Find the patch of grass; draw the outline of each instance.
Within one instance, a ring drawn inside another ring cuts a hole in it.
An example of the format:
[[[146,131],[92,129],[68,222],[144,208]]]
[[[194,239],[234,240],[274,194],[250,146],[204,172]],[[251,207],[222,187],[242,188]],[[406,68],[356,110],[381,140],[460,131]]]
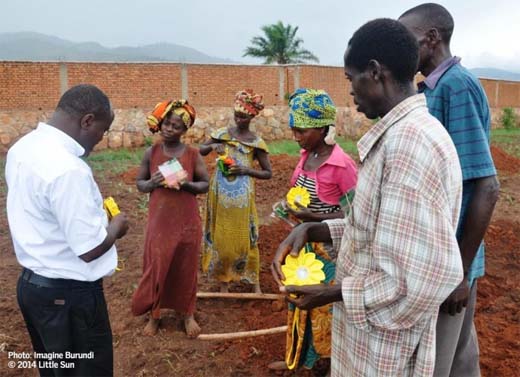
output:
[[[92,153],[89,157],[86,158],[87,163],[91,166],[94,171],[101,172],[108,169],[118,174],[123,172],[134,166],[138,166],[141,162],[145,149],[144,147],[140,148],[129,149],[125,148],[115,149],[108,149]]]
[[[270,154],[276,155],[280,154],[297,155],[299,154],[300,147],[295,141],[289,140],[279,140],[268,143],[268,146]]]
[[[145,146],[148,147],[152,146],[154,142],[152,137],[150,136],[146,136],[145,139]]]
[[[149,195],[142,195],[138,197],[138,202],[137,206],[140,211],[144,213],[147,213],[149,201]]]
[[[504,141],[508,142],[506,141],[516,138],[516,139],[520,138],[520,128],[514,129],[505,129],[501,128],[499,129],[495,129],[491,130],[491,139],[493,142]]]
[[[520,128],[516,128],[514,129],[496,129],[491,131],[491,140],[492,144],[498,147],[503,150],[507,153],[516,157],[520,158]]]
[[[278,140],[269,143],[268,145],[270,153],[274,155],[281,154],[286,154],[294,156],[299,155],[300,148],[298,144],[293,140]],[[335,139],[345,152],[354,157],[358,155],[356,141],[350,139],[340,138]]]
[[[357,140],[338,138],[337,140],[345,152],[346,152],[350,155],[357,158],[358,156],[357,144]]]
[[[104,171],[109,171],[115,174],[120,174],[126,171],[130,168],[140,165],[145,149],[146,147],[130,149],[125,148],[117,149],[108,149],[91,153],[91,155],[85,159],[96,175],[98,177],[103,177]],[[0,156],[0,165],[1,169],[0,178],[0,193],[5,193],[7,190],[5,179],[5,156]]]

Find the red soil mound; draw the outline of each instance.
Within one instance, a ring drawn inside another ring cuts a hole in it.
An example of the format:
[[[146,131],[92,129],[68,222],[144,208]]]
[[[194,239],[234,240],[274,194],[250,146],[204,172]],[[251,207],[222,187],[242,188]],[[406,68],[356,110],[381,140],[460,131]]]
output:
[[[518,356],[520,352],[520,279],[518,274],[519,270],[520,260],[518,253],[520,249],[520,220],[499,220],[490,225],[485,238],[486,242],[486,276],[478,280],[478,292],[477,309],[475,321],[479,338],[479,344],[481,352],[481,366],[483,376],[518,376]]]
[[[520,172],[520,159],[517,158],[506,153],[498,147],[491,146],[491,151],[494,163],[496,167],[500,172],[505,173],[516,173]]]
[[[120,178],[129,185],[134,185],[138,169],[136,166],[119,176],[97,176],[103,195],[113,195],[130,219],[132,226],[127,236],[118,242],[118,252],[125,265],[123,270],[106,279],[104,283],[114,337],[114,370],[116,376],[253,376],[296,375],[292,373],[274,373],[267,370],[267,363],[283,358],[285,346],[285,334],[274,335],[223,342],[209,342],[186,339],[180,315],[166,311],[159,333],[154,337],[145,337],[142,333],[147,317],[132,317],[130,310],[131,296],[141,275],[142,253],[147,214],[142,199],[145,195],[119,186]],[[520,335],[520,258],[518,254],[520,247],[520,202],[517,198],[518,174],[502,179],[502,191],[511,195],[501,195],[498,209],[486,236],[486,276],[479,280],[476,323],[480,343],[482,375],[486,377],[504,376],[511,377],[519,375]],[[216,333],[262,329],[280,326],[286,323],[286,304],[262,300],[248,301],[244,300],[200,299],[197,303],[196,317],[205,333]],[[262,291],[275,294],[279,290],[270,273],[269,267],[278,245],[289,232],[281,222],[266,222],[272,203],[283,197],[289,187],[289,180],[299,157],[270,156],[273,167],[273,179],[265,181],[257,180],[257,206],[261,222],[259,245],[261,258],[260,277]],[[3,288],[0,304],[0,348],[6,351],[31,352],[30,340],[16,301],[16,283],[20,269],[13,252],[5,212],[0,214],[0,242],[3,266],[0,275],[0,284]],[[494,159],[500,172],[518,171],[519,160],[504,153],[497,148],[492,148]],[[7,352],[0,352],[1,375],[18,376],[34,375],[34,370],[7,369]],[[200,278],[199,291],[216,291],[219,287]],[[324,370],[317,369],[313,372],[299,370],[297,376],[324,376]],[[252,287],[236,283],[231,291],[249,292]],[[205,159],[208,169],[214,169],[214,155]],[[5,202],[6,190],[0,190],[0,201]],[[199,202],[204,205],[203,195]]]

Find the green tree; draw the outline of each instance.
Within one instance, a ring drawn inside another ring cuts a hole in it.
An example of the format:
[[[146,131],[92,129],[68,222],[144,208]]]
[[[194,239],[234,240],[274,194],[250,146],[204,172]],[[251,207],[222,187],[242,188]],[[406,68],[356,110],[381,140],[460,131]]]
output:
[[[266,25],[261,28],[265,36],[254,36],[251,41],[251,46],[247,47],[243,56],[250,56],[265,59],[264,64],[270,64],[274,63],[281,64],[290,64],[303,63],[307,61],[319,62],[319,59],[311,52],[303,48],[303,39],[296,37],[298,26],[294,27],[289,24],[285,26],[280,20],[276,24]]]
[[[509,130],[517,127],[517,116],[513,108],[509,107],[507,107],[503,109],[502,115],[500,120],[504,128]]]

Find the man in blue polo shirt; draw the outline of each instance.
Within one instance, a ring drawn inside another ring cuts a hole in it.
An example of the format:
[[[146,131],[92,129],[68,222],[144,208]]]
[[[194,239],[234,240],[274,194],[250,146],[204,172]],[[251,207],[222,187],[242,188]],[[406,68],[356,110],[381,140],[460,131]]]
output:
[[[495,204],[498,198],[499,186],[489,146],[490,110],[485,93],[478,79],[460,64],[460,58],[451,55],[450,41],[454,26],[453,18],[445,8],[437,4],[429,3],[417,6],[404,13],[399,19],[416,37],[420,48],[419,71],[427,78],[419,84],[419,91],[425,93],[429,110],[445,127],[452,138],[458,153],[463,174],[463,195],[457,235],[463,264],[465,278],[441,306],[437,323],[436,354],[435,376],[480,376],[478,342],[473,321],[476,300],[477,278],[484,276],[484,250],[483,237],[490,221]]]

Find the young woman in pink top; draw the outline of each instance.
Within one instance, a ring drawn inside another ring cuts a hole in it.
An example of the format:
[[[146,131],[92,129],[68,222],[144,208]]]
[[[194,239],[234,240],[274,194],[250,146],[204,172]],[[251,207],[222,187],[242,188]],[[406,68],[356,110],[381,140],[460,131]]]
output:
[[[306,207],[300,206],[295,210],[286,205],[287,211],[301,221],[322,221],[328,219],[345,217],[344,211],[348,210],[348,203],[352,198],[357,179],[356,163],[334,142],[336,109],[331,99],[324,90],[298,89],[290,98],[289,125],[292,129],[294,137],[302,149],[300,159],[291,179],[291,185],[305,188],[310,193],[310,202]],[[285,361],[274,362],[269,365],[269,369],[294,369],[300,367],[311,369],[319,358],[330,358],[331,336],[332,304],[307,311],[295,311],[295,307],[290,304],[288,314],[288,325]],[[332,283],[335,275],[335,255],[331,254],[332,246],[320,243],[307,243],[306,253],[315,253],[317,259],[324,263],[325,283]]]

